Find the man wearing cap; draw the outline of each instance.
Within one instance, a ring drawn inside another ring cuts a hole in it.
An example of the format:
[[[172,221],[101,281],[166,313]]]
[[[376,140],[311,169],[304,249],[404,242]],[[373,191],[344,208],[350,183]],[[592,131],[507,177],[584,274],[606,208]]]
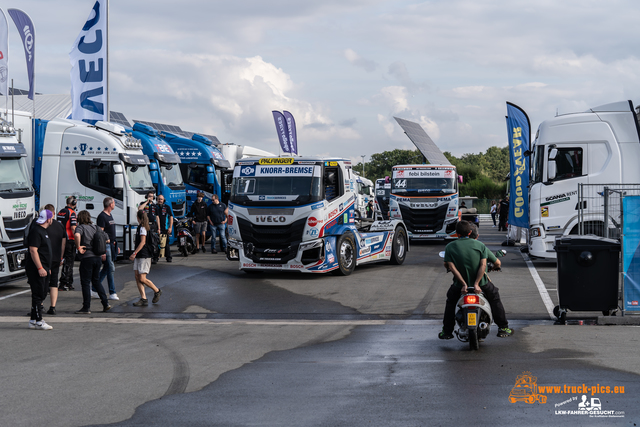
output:
[[[74,242],[75,229],[77,225],[77,220],[75,211],[77,203],[75,196],[71,196],[66,199],[67,206],[58,212],[57,219],[65,228],[67,234],[64,255],[64,261],[60,278],[60,290],[73,290],[73,269],[76,253],[75,240]]]
[[[25,269],[32,294],[32,305],[29,324],[29,329],[44,330],[54,329],[42,319],[42,304],[47,295],[52,255],[52,248],[50,240],[46,230],[51,224],[53,220],[53,213],[45,208],[40,213],[35,225],[30,227],[27,239],[27,245],[28,249]]]
[[[202,252],[206,253],[205,245],[207,226],[207,204],[203,199],[204,193],[198,191],[196,201],[191,205],[191,209],[188,215],[193,218],[194,232],[196,236],[196,246],[193,253],[197,253],[200,247],[200,242],[202,242]]]

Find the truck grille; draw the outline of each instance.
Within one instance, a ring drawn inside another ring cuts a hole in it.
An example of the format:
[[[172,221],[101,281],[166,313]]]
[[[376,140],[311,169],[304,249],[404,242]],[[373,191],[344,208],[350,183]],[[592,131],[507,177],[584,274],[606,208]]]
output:
[[[181,204],[173,202],[172,202],[171,206],[172,206],[173,213],[176,218],[182,217],[186,214],[185,213],[186,202],[180,203]]]
[[[408,229],[411,233],[422,234],[433,234],[440,231],[443,226],[449,206],[446,204],[434,209],[411,209],[407,206],[403,205],[399,205],[403,220]]]
[[[10,240],[22,239],[24,236],[24,231],[31,221],[33,217],[33,214],[29,214],[26,218],[15,220],[11,217],[2,217],[7,237]]]
[[[247,256],[251,257],[254,262],[263,263],[283,264],[294,258],[297,254],[298,248],[301,242],[306,221],[306,217],[288,225],[261,225],[253,224],[246,220],[241,218],[236,218],[241,236]]]

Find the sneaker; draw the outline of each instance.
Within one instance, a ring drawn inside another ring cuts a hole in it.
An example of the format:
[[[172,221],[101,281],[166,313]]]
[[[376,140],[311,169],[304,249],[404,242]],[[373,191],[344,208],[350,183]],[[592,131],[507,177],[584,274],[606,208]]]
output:
[[[148,300],[146,299],[142,299],[142,298],[137,302],[133,303],[133,306],[140,307],[144,306],[148,306]]]
[[[34,320],[30,320],[29,323],[29,329],[36,329],[36,321]]]
[[[211,252],[213,254],[217,254],[217,251],[214,249],[212,249]]]
[[[505,328],[499,328],[498,330],[497,337],[508,337],[513,335],[514,331],[511,329],[507,327]]]
[[[153,264],[157,264],[158,260],[159,259],[153,258],[151,262]]]
[[[154,292],[154,296],[152,300],[152,303],[156,304],[159,300],[160,295],[161,297],[162,291],[163,290],[159,289],[158,292]]]
[[[110,294],[108,298],[110,300],[114,300],[118,301],[119,299],[118,295],[116,294],[118,293],[112,293],[114,294]]]
[[[439,340],[440,339],[447,340],[452,339],[454,338],[453,334],[449,333],[445,333],[443,329],[438,335]]]
[[[109,312],[107,311],[111,310],[112,306],[110,305],[105,306],[103,308],[103,312]]]
[[[206,249],[204,246],[201,248],[203,253],[206,253]]]
[[[73,313],[78,314],[90,314],[92,313],[88,310],[84,310],[83,309],[79,310]]]
[[[65,286],[66,285],[62,285],[58,287],[59,291],[68,291],[70,290],[69,287]]]
[[[41,322],[36,322],[35,327],[36,330],[49,330],[53,329],[53,327],[49,325],[44,321],[39,321]]]
[[[190,253],[193,255],[198,253],[199,252],[199,248],[194,248]]]
[[[95,299],[99,299],[99,294],[96,292],[95,291],[91,291],[91,297]]]
[[[47,314],[52,315],[56,315],[56,311],[55,307],[50,307],[50,308],[47,312]]]
[[[70,284],[68,285],[67,286],[67,287],[69,291],[74,290],[76,289]]]
[[[165,260],[169,263],[173,262],[172,261],[172,258],[170,258]]]

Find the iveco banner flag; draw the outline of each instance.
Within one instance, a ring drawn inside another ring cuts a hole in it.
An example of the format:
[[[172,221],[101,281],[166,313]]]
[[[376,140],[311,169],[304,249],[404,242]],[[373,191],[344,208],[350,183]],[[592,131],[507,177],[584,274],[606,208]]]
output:
[[[31,19],[25,12],[17,9],[8,9],[8,12],[15,24],[22,39],[27,66],[27,70],[29,85],[29,91],[28,98],[32,100],[34,99],[35,84],[35,29]]]
[[[8,96],[8,24],[4,13],[0,8],[0,95]]]
[[[627,196],[623,198],[623,210],[624,214],[622,255],[623,259],[624,284],[623,288],[624,308],[628,311],[640,311],[640,230],[637,225],[640,223],[640,196]]]
[[[521,108],[511,103],[507,103],[507,125],[509,145],[510,161],[510,191],[509,212],[508,221],[510,225],[525,228],[529,228],[529,202],[528,197],[529,175],[529,156],[524,155],[530,146],[530,123],[527,115]]]
[[[88,18],[75,42],[69,55],[72,68],[71,77],[72,119],[84,121],[93,124],[98,121],[108,121],[106,108],[107,94],[107,17],[106,6],[107,0],[97,0],[94,5]]]
[[[282,113],[278,111],[272,111],[280,143],[283,152],[287,153],[291,153],[289,142],[289,130],[287,124],[286,119]]]
[[[295,121],[292,114],[285,110],[283,114],[286,120],[289,133],[289,139],[290,153],[296,155],[298,154],[297,143],[297,135]]]

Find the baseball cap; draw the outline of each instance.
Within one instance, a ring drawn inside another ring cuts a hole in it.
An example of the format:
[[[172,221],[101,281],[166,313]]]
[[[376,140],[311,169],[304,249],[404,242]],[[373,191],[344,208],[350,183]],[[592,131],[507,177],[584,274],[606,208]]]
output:
[[[46,209],[45,209],[41,211],[39,217],[36,222],[39,224],[43,224],[48,220],[53,218],[53,216],[52,212]]]

